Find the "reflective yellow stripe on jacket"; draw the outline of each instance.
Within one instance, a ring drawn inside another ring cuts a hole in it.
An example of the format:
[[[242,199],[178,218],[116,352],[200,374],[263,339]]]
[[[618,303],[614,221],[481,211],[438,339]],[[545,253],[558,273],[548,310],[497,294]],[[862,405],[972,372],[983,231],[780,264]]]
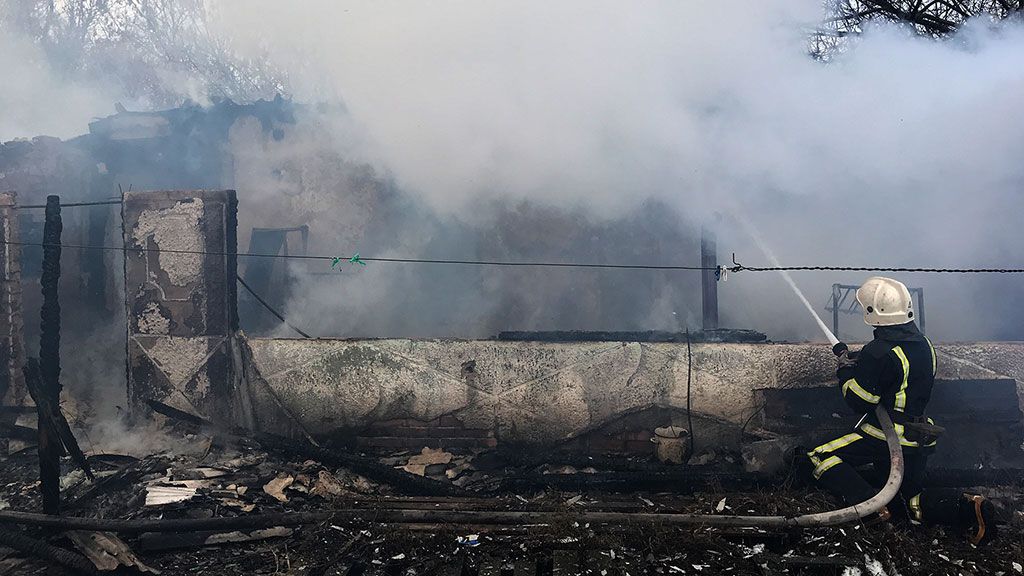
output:
[[[907,396],[906,392],[908,385],[910,365],[908,360],[904,352],[900,346],[892,348],[901,362],[902,372],[902,382],[900,387],[895,396],[894,409],[900,412],[905,412]]]
[[[926,336],[925,339],[928,343],[931,353],[932,365],[933,373],[933,377],[935,376],[937,369],[937,359],[935,350],[933,345],[931,341]]]
[[[855,378],[851,378],[844,383],[842,387],[842,392],[844,397],[851,391],[863,400],[871,404],[876,404],[880,401],[880,396],[871,393],[860,385]]]

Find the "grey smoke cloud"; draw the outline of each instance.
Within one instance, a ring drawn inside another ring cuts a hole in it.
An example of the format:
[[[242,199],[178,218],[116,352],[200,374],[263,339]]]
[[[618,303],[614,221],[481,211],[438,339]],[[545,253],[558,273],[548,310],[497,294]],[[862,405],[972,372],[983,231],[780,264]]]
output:
[[[245,57],[272,59],[298,102],[344,101],[347,113],[305,119],[334,129],[331,145],[347,159],[319,171],[285,170],[270,181],[258,171],[274,153],[307,159],[323,151],[321,142],[299,142],[309,150],[278,151],[242,125],[233,130],[244,225],[291,225],[319,217],[313,249],[356,249],[378,255],[624,261],[681,264],[696,263],[695,225],[720,212],[719,244],[723,259],[734,250],[747,265],[765,261],[730,215],[740,211],[757,225],[783,263],[906,266],[1020,266],[1018,218],[1024,170],[1016,155],[1024,135],[1024,117],[1014,112],[1024,93],[1024,28],[974,21],[953,39],[936,43],[891,26],[873,28],[827,65],[806,56],[806,31],[824,16],[818,0],[691,2],[448,2],[436,3],[237,0],[209,0],[210,25]],[[289,304],[289,315],[320,334],[482,336],[500,329],[671,329],[697,325],[695,275],[626,275],[380,268],[304,281]],[[16,79],[0,89],[0,139],[40,133],[68,136],[81,133],[90,116],[108,113],[117,82],[64,77],[48,68],[39,50],[12,33],[0,36],[0,65]],[[1021,316],[1011,304],[1022,296],[1018,277],[951,277],[899,276],[928,293],[929,333],[944,339],[1022,338]],[[776,338],[817,338],[813,324],[777,277],[748,273],[721,285],[724,324],[763,330]],[[795,280],[820,304],[833,282],[859,283],[861,273],[800,273]],[[190,97],[224,90],[187,77],[153,71]],[[378,194],[404,197],[371,223],[360,217]],[[294,184],[317,192],[300,197],[278,192]],[[379,169],[368,177],[358,161],[370,162]]]
[[[739,210],[756,223],[785,263],[899,266],[988,266],[1020,264],[1018,217],[1024,170],[1017,151],[1024,136],[1024,117],[1014,111],[1024,92],[1024,28],[973,21],[951,41],[920,39],[894,26],[875,26],[827,65],[806,56],[806,31],[823,17],[820,1],[478,3],[306,2],[299,8],[272,1],[230,0],[217,3],[221,23],[240,45],[268,51],[287,71],[300,98],[342,97],[366,138],[357,149],[392,172],[396,181],[442,213],[473,221],[472,203],[484,197],[586,209],[605,218],[617,217],[650,197],[666,203],[691,224],[718,210],[726,215],[719,246],[753,265],[766,260],[727,216]],[[1021,295],[1019,278],[902,276],[908,284],[926,287],[931,333],[943,339],[1023,337],[1011,299]],[[814,326],[778,278],[750,273],[723,285],[723,315],[733,325],[759,328],[778,338],[816,338]],[[861,273],[804,273],[796,278],[815,301],[822,303],[832,282],[859,283]],[[671,259],[690,264],[698,258],[691,246]],[[848,318],[849,336],[866,336],[855,318]]]
[[[716,159],[714,133],[737,119],[730,106],[748,107],[758,85],[768,85],[781,67],[792,66],[807,74],[817,66],[803,55],[804,28],[781,24],[814,23],[821,15],[816,3],[650,3],[627,7],[617,3],[487,3],[455,2],[416,6],[398,2],[368,3],[309,2],[297,10],[270,2],[227,2],[219,3],[221,20],[239,43],[275,55],[284,67],[300,100],[340,94],[354,117],[369,130],[371,150],[394,170],[401,184],[428,196],[435,205],[456,209],[481,194],[575,201],[616,210],[651,195],[672,197],[706,188],[704,181],[726,167]]]
[[[118,99],[117,93],[99,82],[69,82],[54,70],[45,53],[16,30],[5,29],[0,22],[0,67],[5,77],[0,94],[0,142],[22,137],[45,135],[66,138],[75,136],[87,131],[88,123],[93,117],[110,109],[112,102]]]

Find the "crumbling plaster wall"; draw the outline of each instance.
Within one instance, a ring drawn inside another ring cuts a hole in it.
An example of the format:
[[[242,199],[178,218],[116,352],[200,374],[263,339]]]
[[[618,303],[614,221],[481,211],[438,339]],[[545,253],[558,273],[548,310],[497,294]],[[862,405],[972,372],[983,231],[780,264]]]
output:
[[[407,418],[425,421],[452,414],[470,428],[492,428],[499,440],[543,443],[571,438],[606,424],[620,415],[653,406],[685,408],[688,368],[686,344],[671,343],[556,343],[434,340],[331,340],[253,339],[248,341],[257,385],[251,384],[258,425],[271,430],[287,427],[277,403],[282,404],[305,429],[315,434],[365,426],[380,420]],[[758,407],[756,389],[832,385],[835,362],[828,346],[807,344],[696,344],[692,345],[691,402],[695,415],[739,427]],[[1016,378],[1019,396],[1024,400],[1024,363],[1020,360],[1024,342],[939,345],[939,378]]]
[[[166,192],[128,192],[124,201],[125,283],[126,306],[128,311],[128,393],[134,402],[156,399],[184,410],[206,414],[222,414],[238,405],[232,400],[239,387],[235,381],[237,323],[234,250],[236,201],[234,191],[170,191]]]
[[[689,351],[685,343],[591,342],[560,343],[447,340],[244,339],[238,332],[236,301],[237,205],[233,191],[128,192],[124,202],[125,275],[128,316],[129,393],[135,401],[155,399],[212,419],[294,434],[297,427],[315,435],[364,428],[378,422],[404,419],[426,422],[450,416],[468,429],[486,431],[499,441],[546,443],[577,437],[621,418],[651,408],[686,409],[688,388],[695,417],[733,431],[760,409],[758,390],[833,385],[835,360],[828,346],[817,344],[694,344]],[[1015,379],[1019,398],[1024,405],[1024,343],[980,343],[939,345],[939,377],[950,379]]]

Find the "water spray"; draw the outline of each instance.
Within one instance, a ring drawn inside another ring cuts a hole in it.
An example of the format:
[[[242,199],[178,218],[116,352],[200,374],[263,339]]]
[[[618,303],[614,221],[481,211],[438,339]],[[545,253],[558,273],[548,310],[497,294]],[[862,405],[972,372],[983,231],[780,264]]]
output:
[[[848,351],[847,346],[839,340],[827,326],[794,281],[788,271],[779,269],[779,273],[814,319],[821,331],[833,347],[833,352],[839,357]],[[736,218],[755,242],[774,268],[782,268],[781,264],[762,238],[754,225],[741,214],[736,212]]]
[[[882,405],[878,404],[875,408],[875,414],[884,433],[890,457],[890,471],[885,485],[874,497],[858,505],[831,513],[838,515],[852,512],[860,517],[876,512],[886,505],[897,493],[902,482],[903,472],[903,464],[902,449],[894,426],[888,413]],[[779,261],[760,235],[755,226],[736,210],[735,216],[770,262],[773,267],[777,268],[783,278],[813,318],[821,331],[832,346],[833,353],[838,357],[846,356],[849,352],[847,344],[841,342],[823,321],[787,271],[783,269]],[[858,429],[868,416],[866,412],[854,427]]]

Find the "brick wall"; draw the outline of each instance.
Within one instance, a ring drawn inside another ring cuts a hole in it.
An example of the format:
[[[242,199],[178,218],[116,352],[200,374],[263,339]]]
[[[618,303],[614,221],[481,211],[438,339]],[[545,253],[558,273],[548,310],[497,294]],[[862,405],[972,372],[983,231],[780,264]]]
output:
[[[364,447],[385,450],[418,450],[424,447],[452,449],[486,449],[496,447],[497,443],[493,430],[467,427],[456,417],[447,415],[428,421],[409,419],[395,419],[375,422],[357,436],[357,444]]]
[[[20,241],[18,230],[18,221],[15,210],[16,196],[14,192],[0,193],[0,236],[5,241],[0,246],[0,401],[6,405],[22,405],[30,402],[24,384],[22,372],[25,356],[25,350],[23,337],[22,292],[20,272],[20,246],[11,243]]]

